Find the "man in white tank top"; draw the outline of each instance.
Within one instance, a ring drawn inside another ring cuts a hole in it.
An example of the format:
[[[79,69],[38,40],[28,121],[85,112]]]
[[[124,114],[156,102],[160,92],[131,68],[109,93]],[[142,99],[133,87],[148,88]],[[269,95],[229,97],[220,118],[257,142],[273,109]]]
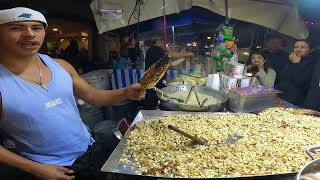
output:
[[[52,74],[50,70],[39,58],[37,54],[44,40],[47,23],[45,17],[39,12],[26,8],[13,8],[13,9],[0,10],[0,64],[3,66],[15,75],[28,82],[33,84],[46,91],[48,90],[48,82],[52,80]],[[139,85],[141,84],[135,84],[126,88],[115,90],[98,90],[91,86],[83,79],[82,79],[71,65],[65,61],[60,59],[56,59],[56,62],[68,72],[72,79],[74,95],[89,103],[99,106],[109,105],[123,101],[127,99],[136,100],[141,100],[144,96],[146,90]],[[32,161],[9,151],[2,146],[0,146],[0,164],[2,164],[13,167],[33,175],[42,179],[74,179],[75,177],[67,174],[73,171],[64,167],[52,164],[44,164]],[[0,107],[0,114],[3,118],[3,103],[1,100]],[[59,105],[57,104],[62,102],[57,100],[47,106]]]

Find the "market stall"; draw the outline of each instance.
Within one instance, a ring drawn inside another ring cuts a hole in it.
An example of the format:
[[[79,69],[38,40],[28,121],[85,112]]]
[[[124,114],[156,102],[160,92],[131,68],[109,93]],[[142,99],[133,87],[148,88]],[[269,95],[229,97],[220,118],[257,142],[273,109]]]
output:
[[[229,58],[225,56],[226,60],[222,67],[223,71],[217,77],[227,77],[224,85],[216,90],[211,88],[212,82],[206,87],[192,85],[176,84],[160,89],[154,88],[171,64],[168,57],[158,61],[145,72],[139,82],[145,88],[155,90],[162,102],[161,106],[166,106],[170,111],[157,110],[153,111],[140,111],[119,144],[103,167],[101,171],[111,173],[110,176],[121,178],[124,174],[140,178],[198,178],[202,179],[213,178],[284,179],[291,178],[311,159],[305,152],[305,147],[315,145],[319,140],[311,134],[316,133],[318,128],[318,112],[304,110],[293,108],[282,108],[294,106],[276,98],[277,91],[271,88],[259,87],[254,87],[247,83],[245,87],[239,87],[238,79],[243,81],[244,66],[241,66],[241,73],[236,67],[230,66]],[[228,85],[231,76],[236,79],[236,84],[232,86]],[[197,144],[195,139],[203,139],[202,144]],[[223,106],[229,96],[229,103],[227,107]],[[190,73],[184,76],[192,77],[197,75]],[[252,112],[250,113],[233,113],[230,111],[241,112]],[[226,111],[215,114],[211,111]],[[281,106],[276,108],[267,109],[267,107]],[[208,111],[202,113],[194,111]]]
[[[319,114],[298,113],[304,111],[278,98],[277,94],[282,92],[273,89],[273,85],[266,87],[254,84],[256,72],[238,60],[237,41],[229,20],[233,18],[261,25],[293,37],[307,37],[308,33],[296,10],[296,1],[248,1],[244,0],[234,3],[226,1],[190,1],[188,6],[181,6],[184,3],[168,4],[168,12],[158,12],[149,17],[147,11],[142,15],[139,9],[149,7],[150,3],[143,1],[138,2],[138,20],[146,20],[163,14],[164,24],[164,40],[166,41],[165,15],[187,9],[192,6],[200,6],[225,16],[227,20],[213,32],[214,36],[207,37],[212,43],[206,49],[205,56],[197,54],[191,61],[182,60],[178,63],[170,61],[166,57],[144,71],[141,78],[136,80],[144,87],[155,91],[159,99],[158,110],[146,111],[140,111],[126,133],[115,131],[115,135],[122,139],[108,160],[102,168],[102,172],[108,172],[113,179],[133,178],[140,179],[158,178],[217,179],[227,178],[238,179],[290,179],[295,177],[297,172],[311,159],[305,152],[306,147],[316,145],[320,138],[311,135],[317,133]],[[95,15],[100,33],[113,27],[102,27],[103,12]],[[154,88],[161,78],[167,73],[166,87],[161,89]],[[186,49],[197,53],[198,42],[189,42]],[[120,19],[125,19],[127,15],[124,11],[117,11]],[[267,16],[270,12],[264,11],[269,8],[275,8],[277,13]],[[156,4],[165,9],[167,4]],[[195,139],[200,139],[204,140],[199,145]],[[119,84],[127,82],[125,77]],[[123,26],[117,23],[116,29]],[[95,6],[101,11],[103,7]],[[300,28],[294,28],[298,23]],[[110,10],[103,15],[110,14]],[[280,18],[271,18],[275,16]]]

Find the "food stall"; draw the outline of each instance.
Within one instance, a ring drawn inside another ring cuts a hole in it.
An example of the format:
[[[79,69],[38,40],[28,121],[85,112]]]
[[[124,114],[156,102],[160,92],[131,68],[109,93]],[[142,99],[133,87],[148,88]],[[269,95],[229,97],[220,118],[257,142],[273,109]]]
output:
[[[180,70],[172,79],[167,79],[167,88],[157,89],[142,83],[147,89],[155,89],[160,100],[159,110],[143,110],[139,112],[126,133],[122,136],[117,134],[122,139],[101,170],[108,173],[112,179],[174,179],[178,178],[195,179],[292,179],[311,158],[305,152],[305,148],[316,145],[320,139],[313,134],[319,133],[319,114],[299,109],[275,96],[280,92],[270,88],[252,86],[253,79],[246,71],[245,65],[238,63],[237,56],[237,48],[232,26],[227,22],[220,27],[212,41],[216,44],[212,47],[209,58],[196,57],[190,62],[182,60],[184,69]],[[218,13],[226,15],[226,19],[233,18],[247,20],[240,13],[244,13],[252,17],[256,17],[254,13],[261,13],[258,8],[254,11],[241,11],[235,7],[243,8],[256,3],[259,8],[265,8],[265,2],[253,2],[244,0],[241,2],[248,2],[247,6],[237,5],[230,7],[234,12],[230,17],[228,5],[224,8],[226,12]],[[296,28],[290,28],[285,24],[286,28],[275,27],[263,18],[252,23],[263,25],[293,37],[298,37],[296,32],[285,32]],[[287,0],[283,7],[273,3],[267,3],[269,7],[274,6],[279,9],[276,11],[287,15],[277,19],[282,22],[294,16],[289,15],[286,7],[291,4]],[[221,10],[219,1],[206,4],[199,1],[192,1],[192,5],[198,5],[216,12]],[[158,72],[150,75],[149,79],[161,79],[170,65],[166,61],[164,66],[158,67]],[[205,140],[203,144],[198,144],[193,140],[199,138]],[[168,71],[168,76],[176,70],[174,68]],[[112,27],[99,27],[100,32],[103,28],[112,29]],[[204,60],[213,66],[205,66]],[[145,12],[143,20],[149,19]],[[180,133],[173,131],[176,127]],[[304,30],[303,36],[308,33]],[[121,18],[126,16],[122,13]],[[95,14],[96,19],[99,14]]]
[[[178,84],[173,84],[161,89],[154,89],[154,86],[166,72],[171,62],[165,61],[160,61],[145,72],[139,83],[148,89],[153,89],[157,92],[162,106],[170,111],[158,110],[140,111],[114,151],[102,168],[102,172],[108,172],[113,179],[122,178],[135,178],[139,179],[158,178],[173,179],[177,178],[196,179],[221,179],[225,178],[236,179],[287,179],[294,178],[301,168],[311,159],[305,151],[306,147],[317,145],[320,139],[313,134],[318,133],[320,125],[318,112],[294,108],[294,106],[275,97],[278,91],[271,88],[259,87],[252,87],[248,82],[245,87],[238,83],[234,86],[229,85],[230,78],[226,81],[220,78],[224,76],[231,77],[241,75],[240,81],[243,79],[244,67],[240,72],[232,67],[224,66],[223,71],[219,76],[219,87],[217,91],[211,87],[214,80],[213,76],[209,87],[193,85]],[[201,139],[204,144],[199,144],[195,139]],[[197,76],[194,74],[189,74],[185,76]]]

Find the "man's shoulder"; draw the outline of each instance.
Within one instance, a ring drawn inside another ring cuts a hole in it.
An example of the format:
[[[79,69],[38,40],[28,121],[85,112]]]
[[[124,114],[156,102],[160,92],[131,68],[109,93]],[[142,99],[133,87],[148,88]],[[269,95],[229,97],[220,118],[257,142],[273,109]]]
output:
[[[70,65],[72,68],[72,65],[65,60],[64,59],[54,58],[53,60],[65,69],[66,69],[66,70],[70,68]]]
[[[54,58],[47,54],[37,53],[39,57],[43,60],[46,59],[44,60],[55,62],[61,65],[61,63],[59,63],[63,60],[61,59]]]
[[[77,74],[77,73],[73,66],[65,60],[63,59],[55,58],[54,60],[64,69],[73,77],[73,75]]]

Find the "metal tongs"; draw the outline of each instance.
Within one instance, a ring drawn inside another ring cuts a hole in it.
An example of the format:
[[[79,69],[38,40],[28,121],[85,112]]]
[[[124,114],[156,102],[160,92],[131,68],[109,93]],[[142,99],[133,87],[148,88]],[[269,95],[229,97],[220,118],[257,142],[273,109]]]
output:
[[[189,100],[192,92],[194,92],[199,106],[201,106],[202,102],[201,104],[198,96],[198,93],[196,91],[195,86],[192,86],[184,103],[185,103],[186,105]]]
[[[207,140],[201,137],[194,136],[179,129],[178,128],[171,125],[168,125],[168,128],[188,138],[192,140],[194,143],[202,145],[206,145],[208,142]]]
[[[187,104],[188,100],[189,101],[192,91],[194,92],[197,100],[197,102],[200,107],[204,107],[205,103],[210,99],[214,97],[210,96],[209,96],[203,99],[201,103],[200,100],[200,99],[197,92],[195,88],[195,86],[192,86],[184,103]]]

